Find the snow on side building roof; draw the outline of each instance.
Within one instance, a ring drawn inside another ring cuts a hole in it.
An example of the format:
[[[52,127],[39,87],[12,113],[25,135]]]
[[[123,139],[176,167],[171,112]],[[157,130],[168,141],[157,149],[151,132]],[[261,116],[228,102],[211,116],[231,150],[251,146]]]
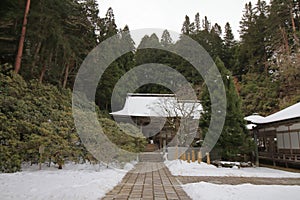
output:
[[[202,109],[201,103],[194,101],[190,101],[178,102],[176,96],[171,94],[128,94],[126,98],[125,104],[122,110],[110,113],[110,114],[120,116],[129,116],[152,117],[175,117],[190,116],[195,119],[199,119]]]
[[[256,116],[258,117],[252,117],[256,115],[246,117],[245,120],[252,122],[250,123],[259,124],[263,124],[275,122],[287,120],[289,119],[300,118],[300,102],[299,102],[278,112],[277,112],[266,117]]]
[[[264,119],[262,123],[270,123],[274,122],[281,121],[289,119],[300,118],[300,102],[298,103],[297,103],[280,111],[268,116]]]
[[[248,130],[252,130],[258,125],[252,124],[247,124],[246,127]]]
[[[262,121],[266,118],[264,117],[259,115],[255,113],[255,114],[248,116],[244,118],[246,121],[253,122],[254,123]]]

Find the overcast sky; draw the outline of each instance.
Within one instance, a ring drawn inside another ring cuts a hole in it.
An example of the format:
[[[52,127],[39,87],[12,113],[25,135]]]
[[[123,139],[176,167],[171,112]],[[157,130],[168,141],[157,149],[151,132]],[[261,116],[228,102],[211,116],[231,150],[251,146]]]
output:
[[[172,30],[180,33],[185,16],[188,15],[193,22],[194,20],[194,16],[198,11],[202,20],[206,15],[212,24],[217,23],[224,29],[226,22],[230,22],[232,29],[237,40],[239,37],[238,31],[239,27],[239,22],[242,17],[245,4],[251,0],[173,0],[98,0],[100,11],[100,16],[103,17],[109,7],[113,8],[116,20],[116,23],[119,28],[123,28],[127,24],[131,30],[145,28],[158,28]],[[252,0],[255,4],[258,0]]]

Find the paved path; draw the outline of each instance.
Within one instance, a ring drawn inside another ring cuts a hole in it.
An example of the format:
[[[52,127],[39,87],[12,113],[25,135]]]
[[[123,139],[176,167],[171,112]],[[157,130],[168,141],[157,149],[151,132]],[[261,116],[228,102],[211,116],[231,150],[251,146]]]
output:
[[[163,163],[157,162],[142,162],[137,164],[135,168],[126,174],[121,183],[114,188],[109,192],[102,198],[103,200],[114,199],[123,200],[127,199],[134,200],[153,200],[151,199],[160,200],[176,200],[174,199],[183,200],[191,200],[181,187],[179,183],[175,177],[171,175],[170,171],[168,169]]]

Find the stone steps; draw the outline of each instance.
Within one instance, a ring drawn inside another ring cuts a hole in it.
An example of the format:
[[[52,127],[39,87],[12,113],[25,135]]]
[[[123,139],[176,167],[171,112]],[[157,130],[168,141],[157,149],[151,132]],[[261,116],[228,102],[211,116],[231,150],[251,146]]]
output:
[[[145,152],[152,152],[158,150],[158,148],[156,144],[147,144],[145,148]]]
[[[146,152],[144,153],[140,153],[139,156],[139,161],[142,162],[161,162],[165,161],[163,159],[163,155],[161,153],[157,152]]]

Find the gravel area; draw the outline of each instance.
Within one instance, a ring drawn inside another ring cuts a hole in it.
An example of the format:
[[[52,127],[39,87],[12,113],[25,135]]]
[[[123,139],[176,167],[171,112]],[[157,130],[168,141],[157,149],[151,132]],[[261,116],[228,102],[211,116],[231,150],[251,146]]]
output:
[[[221,184],[236,185],[250,183],[248,184],[259,185],[300,185],[300,178],[269,178],[249,177],[224,177],[204,176],[200,176],[196,177],[192,176],[176,176],[176,178],[180,183],[184,184],[201,182],[205,182],[217,184]]]

